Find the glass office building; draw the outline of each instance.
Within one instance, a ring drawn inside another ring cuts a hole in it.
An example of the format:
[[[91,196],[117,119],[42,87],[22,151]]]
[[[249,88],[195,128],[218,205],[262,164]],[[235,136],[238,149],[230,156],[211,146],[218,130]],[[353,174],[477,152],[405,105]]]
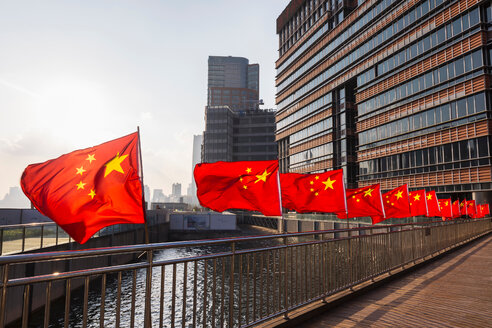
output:
[[[490,1],[466,0],[458,1],[430,0],[421,1],[379,0],[356,1],[292,0],[277,19],[277,32],[279,36],[279,58],[276,63],[277,71],[277,124],[276,139],[279,144],[279,156],[283,172],[315,172],[344,167],[348,188],[379,183],[384,192],[406,183],[413,190],[425,188],[453,198],[472,197],[478,201],[492,202],[491,149],[491,110],[492,14]]]
[[[210,56],[208,60],[208,98],[205,110],[205,129],[203,137],[202,162],[261,160],[272,160],[277,158],[277,145],[275,141],[275,110],[258,109],[261,102],[259,98],[259,64],[249,64],[248,59],[242,57],[220,56]]]

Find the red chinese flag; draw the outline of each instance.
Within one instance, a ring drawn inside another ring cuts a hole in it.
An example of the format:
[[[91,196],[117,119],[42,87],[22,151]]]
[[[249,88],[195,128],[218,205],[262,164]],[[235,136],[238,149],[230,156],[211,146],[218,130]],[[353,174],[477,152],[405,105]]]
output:
[[[383,194],[382,197],[386,217],[372,217],[372,223],[375,224],[380,222],[386,219],[393,218],[405,218],[411,216],[410,210],[408,186],[405,184]]]
[[[428,214],[427,209],[426,194],[424,189],[410,192],[409,196],[410,204],[411,215],[414,216],[427,216]]]
[[[439,204],[443,220],[451,218],[453,217],[452,206],[451,199],[439,199]]]
[[[460,204],[459,200],[455,200],[452,204],[452,206],[453,218],[457,218],[461,216]]]
[[[482,205],[483,204],[480,204],[476,206],[477,210],[476,218],[483,218],[484,216],[484,209]]]
[[[278,175],[278,160],[271,161],[249,161],[227,162],[204,163],[195,165],[194,174],[197,190],[197,196],[202,206],[209,208],[215,211],[222,212],[228,209],[241,209],[255,211],[259,211],[265,215],[274,216],[281,216],[281,208],[279,196]]]
[[[336,215],[341,219],[360,217],[385,217],[385,214],[383,206],[379,183],[374,185],[353,189],[347,189],[346,194],[348,214],[340,212]]]
[[[314,174],[302,174],[290,173],[280,174],[280,178],[282,201],[283,207],[300,213],[317,212],[331,213],[346,212],[346,202],[345,189],[343,179],[343,169]]]
[[[475,218],[476,214],[476,207],[475,200],[469,200],[471,201],[467,201],[467,213],[471,218]]]
[[[483,212],[484,216],[489,215],[490,215],[490,213],[489,204],[483,204]]]
[[[429,217],[441,217],[441,214],[437,197],[435,191],[428,191],[430,192],[426,192],[426,198],[428,214],[426,215]]]
[[[466,200],[465,198],[460,204],[460,214],[461,216],[466,215],[467,215],[467,211]]]
[[[43,163],[29,165],[25,170],[21,179],[21,187],[26,195],[40,212],[53,220],[75,240],[82,245],[95,233],[106,226],[129,223],[138,224],[144,223],[144,210],[142,204],[142,188],[138,167],[138,132],[86,149],[74,151]]]

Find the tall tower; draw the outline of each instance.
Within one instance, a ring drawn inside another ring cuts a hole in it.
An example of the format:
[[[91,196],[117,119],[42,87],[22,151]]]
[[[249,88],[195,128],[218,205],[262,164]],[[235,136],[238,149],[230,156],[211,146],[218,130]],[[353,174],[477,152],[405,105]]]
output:
[[[239,57],[210,56],[208,60],[208,95],[207,106],[227,106],[233,110],[251,110],[258,108],[259,98],[259,64],[254,64],[250,65],[248,59]]]
[[[274,111],[259,109],[259,64],[249,64],[248,59],[239,57],[210,56],[208,60],[208,92],[207,105],[205,109],[205,130],[203,136],[203,162],[251,160],[268,160],[277,158],[277,149],[274,137],[275,126]]]
[[[201,135],[194,135],[193,138],[193,143],[192,166],[192,179],[190,191],[191,201],[193,205],[198,205],[199,203],[197,197],[197,190],[193,172],[196,165],[201,162],[201,152],[202,148],[203,136]]]
[[[181,183],[173,183],[172,186],[172,196],[175,197],[180,197],[181,195]]]

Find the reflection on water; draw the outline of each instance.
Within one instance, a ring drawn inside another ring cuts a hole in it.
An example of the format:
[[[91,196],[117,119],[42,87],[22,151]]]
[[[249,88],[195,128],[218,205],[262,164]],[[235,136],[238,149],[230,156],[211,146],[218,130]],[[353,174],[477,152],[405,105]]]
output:
[[[205,317],[207,327],[228,325],[229,315],[229,301],[231,256],[225,256],[216,258],[154,267],[152,273],[152,289],[151,308],[152,326],[157,327],[162,323],[163,327],[171,327],[173,317],[175,326],[181,326],[184,314],[185,327],[202,326]],[[121,286],[119,287],[117,273],[107,275],[104,308],[104,327],[115,327],[118,320],[121,327],[130,327],[133,319],[133,327],[144,327],[146,276],[146,268],[121,273]],[[237,291],[241,288],[243,299],[247,292],[249,299],[253,299],[253,293],[264,296],[261,303],[272,303],[274,295],[278,295],[267,282],[279,276],[279,253],[267,252],[272,254],[267,256],[253,255],[235,256],[234,297],[235,326],[237,326],[239,296]],[[227,245],[160,250],[154,254],[154,262],[193,257],[202,255],[228,252],[232,249]],[[101,309],[101,279],[90,280],[87,314],[87,327],[100,327]],[[83,327],[83,312],[84,290],[81,288],[71,294],[69,327]],[[50,327],[64,327],[64,299],[51,305]],[[246,243],[237,246],[236,250],[271,246],[279,243],[278,239]],[[254,306],[245,304],[241,305],[242,322],[246,313],[259,317],[261,304],[259,303]],[[39,313],[32,317],[32,327],[42,326],[43,314]],[[164,292],[161,296],[161,285],[164,285]],[[202,312],[206,301],[206,313]],[[265,271],[270,277],[265,279]],[[118,298],[120,308],[118,317]],[[241,266],[242,275],[238,273]],[[272,290],[270,294],[264,292]],[[253,282],[248,281],[255,277]]]

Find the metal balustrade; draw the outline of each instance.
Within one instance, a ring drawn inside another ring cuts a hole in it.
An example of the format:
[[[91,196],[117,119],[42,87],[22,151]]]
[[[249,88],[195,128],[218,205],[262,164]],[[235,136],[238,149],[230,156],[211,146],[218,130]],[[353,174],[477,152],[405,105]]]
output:
[[[317,301],[419,259],[432,257],[442,252],[490,232],[492,228],[491,218],[475,220],[418,223],[260,236],[128,246],[99,249],[33,254],[23,254],[0,257],[1,274],[0,325],[58,327],[249,327],[279,316],[288,317],[289,312],[312,302]],[[126,265],[119,260],[126,257]]]
[[[9,225],[0,225],[0,255],[7,255],[20,253],[68,243],[73,242],[70,236],[54,222],[40,222],[38,223],[19,224]],[[125,224],[120,224],[107,227],[97,232],[92,238],[103,236],[116,234],[137,229],[143,225]],[[148,225],[154,225],[159,223],[157,216],[154,214],[148,217]]]

